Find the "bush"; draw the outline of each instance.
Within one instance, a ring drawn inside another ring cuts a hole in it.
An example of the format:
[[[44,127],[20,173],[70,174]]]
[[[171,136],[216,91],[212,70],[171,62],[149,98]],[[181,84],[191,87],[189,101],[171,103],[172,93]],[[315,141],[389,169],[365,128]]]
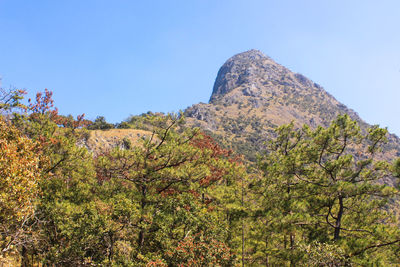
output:
[[[106,122],[105,117],[101,116],[98,116],[94,122],[94,123],[89,126],[88,127],[89,130],[105,130],[114,128],[114,125],[110,123]]]

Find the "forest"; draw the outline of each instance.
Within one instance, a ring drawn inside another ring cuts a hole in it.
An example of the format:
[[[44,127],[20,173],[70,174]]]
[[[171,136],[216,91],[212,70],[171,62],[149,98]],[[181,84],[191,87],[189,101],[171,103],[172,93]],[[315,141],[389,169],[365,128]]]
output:
[[[134,121],[120,123],[120,128],[140,127],[151,133],[136,144],[124,139],[120,145],[97,154],[91,153],[84,144],[93,129],[108,130],[111,126],[103,118],[91,123],[83,114],[76,117],[60,115],[48,90],[37,94],[35,99],[24,102],[25,91],[1,89],[0,97],[0,266],[256,266],[400,266],[399,193],[400,159],[380,160],[379,153],[386,140],[387,130],[374,125],[365,131],[346,114],[339,115],[328,127],[295,127],[294,123],[277,127],[272,140],[263,140],[264,148],[255,161],[250,161],[239,154],[227,149],[198,128],[186,127],[183,114],[145,114]],[[381,180],[390,177],[392,185],[385,184]]]

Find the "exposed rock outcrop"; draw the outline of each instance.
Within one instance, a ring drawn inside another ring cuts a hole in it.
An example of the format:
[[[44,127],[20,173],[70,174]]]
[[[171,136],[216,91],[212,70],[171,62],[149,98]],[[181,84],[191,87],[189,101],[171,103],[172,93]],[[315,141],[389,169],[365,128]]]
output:
[[[366,129],[369,125],[360,118],[358,114],[338,101],[320,86],[303,75],[291,71],[257,50],[250,50],[234,56],[227,60],[220,69],[216,78],[209,104],[200,103],[189,107],[185,112],[189,125],[198,126],[209,132],[216,138],[224,141],[226,145],[248,156],[249,159],[255,159],[255,154],[265,147],[264,142],[273,136],[273,129],[280,125],[294,121],[297,126],[307,124],[313,127],[320,125],[327,126],[339,114],[349,114],[352,119],[358,121],[362,129]],[[385,152],[382,157],[386,159],[392,159],[400,155],[400,140],[394,135],[389,135],[389,141],[385,148]]]

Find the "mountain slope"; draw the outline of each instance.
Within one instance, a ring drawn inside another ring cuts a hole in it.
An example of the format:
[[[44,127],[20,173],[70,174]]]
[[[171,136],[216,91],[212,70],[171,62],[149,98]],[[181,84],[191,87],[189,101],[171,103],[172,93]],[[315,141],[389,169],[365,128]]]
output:
[[[110,129],[108,130],[93,130],[89,131],[89,135],[83,145],[85,145],[89,151],[96,155],[109,151],[116,147],[126,147],[127,145],[136,146],[140,145],[141,140],[150,137],[152,133],[151,132],[139,129]]]
[[[209,103],[196,104],[186,109],[185,113],[189,125],[200,127],[228,146],[247,156],[249,160],[254,160],[257,152],[261,151],[264,146],[264,142],[274,136],[273,129],[280,125],[294,121],[296,126],[307,124],[313,127],[320,125],[327,126],[337,115],[346,113],[360,124],[361,128],[365,130],[369,125],[360,118],[357,113],[343,105],[319,85],[302,75],[291,71],[257,50],[251,50],[236,55],[226,61],[219,71],[217,76]],[[400,154],[400,139],[394,135],[389,135],[389,142],[384,148],[385,153],[380,156],[385,159],[392,159]]]

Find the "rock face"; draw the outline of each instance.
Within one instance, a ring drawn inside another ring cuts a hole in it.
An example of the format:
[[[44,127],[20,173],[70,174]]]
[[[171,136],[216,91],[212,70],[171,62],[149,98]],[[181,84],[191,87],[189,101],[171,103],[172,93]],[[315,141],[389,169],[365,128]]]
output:
[[[243,85],[259,86],[262,84],[256,84],[261,76],[267,77],[266,75],[271,74],[274,76],[280,72],[276,68],[276,64],[269,58],[265,56],[258,50],[251,50],[237,55],[236,55],[228,60],[220,69],[218,73],[210,100],[211,103],[214,102],[222,96]],[[277,78],[275,77],[268,77],[271,78]]]
[[[351,115],[353,119],[361,121],[357,114],[340,103],[336,99],[330,95],[319,85],[300,74],[292,72],[286,68],[278,64],[258,50],[251,50],[246,52],[238,54],[229,59],[220,69],[217,76],[209,103],[214,105],[227,104],[231,105],[240,102],[250,102],[251,106],[255,108],[260,108],[263,106],[278,105],[281,112],[294,107],[291,116],[286,116],[290,119],[298,120],[307,117],[312,117],[315,123],[326,124],[339,113],[347,113]],[[302,120],[303,123],[308,122],[308,118],[306,121]],[[321,115],[315,118],[314,115]],[[273,106],[268,109],[272,110]]]
[[[320,125],[326,126],[339,114],[348,113],[353,120],[357,120],[363,130],[369,125],[361,119],[358,114],[339,102],[319,85],[299,73],[295,73],[275,62],[269,57],[257,50],[251,50],[236,55],[226,61],[219,71],[215,82],[209,104],[200,103],[187,108],[185,112],[189,125],[199,126],[228,146],[247,156],[251,160],[255,160],[255,153],[265,147],[263,143],[274,135],[273,129],[280,125],[294,121],[297,126],[307,124],[313,127]],[[385,158],[389,159],[400,155],[400,140],[394,135],[389,135],[389,143],[385,148]]]

